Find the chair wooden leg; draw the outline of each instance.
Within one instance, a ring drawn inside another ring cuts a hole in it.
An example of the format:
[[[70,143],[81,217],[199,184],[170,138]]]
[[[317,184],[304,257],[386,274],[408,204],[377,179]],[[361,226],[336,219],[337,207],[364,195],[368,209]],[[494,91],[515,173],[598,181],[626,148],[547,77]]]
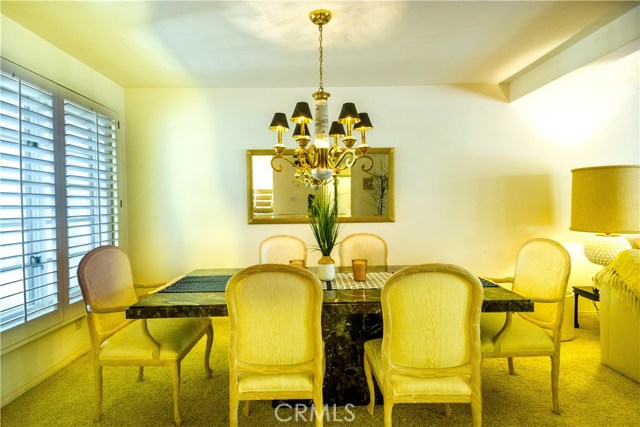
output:
[[[472,417],[472,423],[473,427],[480,427],[482,424],[482,391],[481,368],[482,361],[480,359],[472,371],[472,375],[470,380],[471,392],[470,401]]]
[[[178,427],[181,425],[181,421],[179,405],[180,379],[180,363],[176,362],[171,366],[172,370],[173,388],[173,396],[174,418],[176,427]]]
[[[515,370],[514,366],[513,357],[508,357],[508,362],[509,372],[511,375],[515,375]]]
[[[553,412],[558,415],[562,412],[560,411],[559,398],[559,380],[560,360],[559,355],[552,355],[551,358],[552,367],[551,374],[552,394],[553,406]]]
[[[100,366],[98,362],[94,362],[94,376],[95,398],[94,422],[98,422],[100,420],[102,411],[101,412],[102,405],[103,391],[103,387],[102,366]]]
[[[250,412],[250,402],[251,401],[247,400],[245,402],[244,400],[243,411],[243,415],[246,417],[248,417]]]
[[[480,427],[482,424],[482,401],[480,396],[476,393],[472,393],[471,400],[472,423],[473,427]]]
[[[324,411],[322,391],[322,386],[318,387],[314,387],[313,400],[315,412],[314,417],[315,415],[315,423],[316,427],[322,427],[324,419],[323,420]]]
[[[207,338],[204,360],[205,370],[209,379],[212,375],[212,370],[210,366],[210,357],[214,336],[213,326],[210,324],[207,328],[206,332]]]
[[[237,389],[233,390],[230,386],[229,400],[230,398],[229,405],[229,427],[238,427],[238,413],[239,399]]]
[[[392,415],[393,403],[391,402],[389,397],[388,396],[384,398],[384,427],[392,427]]]
[[[364,362],[364,367],[367,384],[369,392],[370,401],[367,407],[368,413],[371,415],[373,415],[375,403],[375,396],[373,380],[372,375],[372,369],[366,353],[365,353],[363,358]]]
[[[449,403],[445,403],[444,406],[445,412],[445,416],[448,420],[451,417],[452,411],[451,407]]]
[[[138,372],[138,381],[143,381],[144,377],[144,367],[142,366],[140,366]]]

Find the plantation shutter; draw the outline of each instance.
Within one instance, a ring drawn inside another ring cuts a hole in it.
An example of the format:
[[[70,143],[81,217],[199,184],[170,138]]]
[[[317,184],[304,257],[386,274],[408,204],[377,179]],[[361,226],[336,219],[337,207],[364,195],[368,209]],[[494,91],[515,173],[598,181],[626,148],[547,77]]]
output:
[[[116,120],[73,102],[65,99],[64,110],[67,206],[69,277],[69,294],[70,302],[81,300],[81,295],[77,279],[77,267],[82,257],[92,249],[102,245],[118,245],[118,199],[116,141]]]
[[[2,71],[0,78],[0,200],[0,331],[5,330],[56,310],[59,303],[57,288],[56,222],[53,94]]]

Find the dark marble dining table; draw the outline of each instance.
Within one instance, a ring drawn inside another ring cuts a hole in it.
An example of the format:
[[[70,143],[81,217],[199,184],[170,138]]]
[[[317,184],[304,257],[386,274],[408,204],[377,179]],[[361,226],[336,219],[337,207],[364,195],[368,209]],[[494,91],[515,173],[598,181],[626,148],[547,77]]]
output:
[[[369,399],[362,361],[364,341],[382,337],[383,326],[380,299],[382,289],[376,289],[342,289],[324,290],[322,317],[322,331],[325,344],[326,368],[323,389],[325,403],[340,405],[366,405]],[[128,319],[228,316],[224,292],[153,292],[125,310]],[[533,302],[528,298],[498,286],[483,287],[482,312],[531,312],[534,308]],[[236,268],[218,268],[214,269],[198,269],[173,280],[161,289],[167,288],[182,279],[198,276],[231,276],[242,269]],[[383,272],[394,273],[405,266],[369,266],[366,273]],[[351,267],[338,267],[338,273],[351,273]]]

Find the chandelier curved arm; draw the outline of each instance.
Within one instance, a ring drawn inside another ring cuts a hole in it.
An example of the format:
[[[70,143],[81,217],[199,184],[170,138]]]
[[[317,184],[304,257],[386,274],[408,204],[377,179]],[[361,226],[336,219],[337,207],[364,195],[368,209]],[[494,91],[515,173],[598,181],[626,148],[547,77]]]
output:
[[[354,150],[350,149],[347,149],[341,152],[337,150],[332,152],[331,160],[331,164],[330,166],[338,172],[352,167],[357,160],[357,156]]]
[[[368,168],[365,163],[361,164],[361,168],[363,172],[368,172],[373,168],[374,164],[373,158],[370,155],[366,154],[362,154],[361,156],[356,159],[356,162],[363,159],[369,160],[369,163]]]
[[[271,160],[271,165],[272,169],[276,172],[282,172],[283,170],[283,166],[282,164],[276,165],[275,162],[277,160],[284,160],[290,164],[295,168],[297,166],[290,159],[285,156],[279,155],[274,155]]]
[[[312,184],[313,178],[309,176],[305,176],[304,179],[304,185],[310,187]]]

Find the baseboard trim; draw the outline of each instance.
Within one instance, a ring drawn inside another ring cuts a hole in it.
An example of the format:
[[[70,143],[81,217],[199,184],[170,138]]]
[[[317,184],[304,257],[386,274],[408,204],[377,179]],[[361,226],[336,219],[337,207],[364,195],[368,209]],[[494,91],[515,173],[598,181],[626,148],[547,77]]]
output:
[[[10,403],[18,398],[29,390],[53,375],[54,374],[68,365],[79,357],[91,350],[90,345],[85,345],[56,364],[45,371],[40,375],[22,386],[10,395],[2,399],[0,408]]]

